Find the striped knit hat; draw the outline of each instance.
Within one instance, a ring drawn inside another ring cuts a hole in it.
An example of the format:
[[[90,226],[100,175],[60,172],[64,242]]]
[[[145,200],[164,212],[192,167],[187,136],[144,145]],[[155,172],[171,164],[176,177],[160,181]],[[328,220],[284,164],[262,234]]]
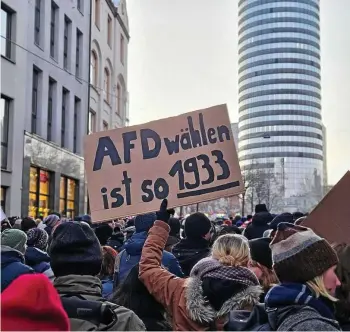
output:
[[[309,228],[288,223],[283,222],[278,225],[277,231],[270,245],[272,253],[273,267],[280,282],[292,282],[303,283],[323,274],[327,270],[338,263],[338,259],[336,253],[327,241],[317,235]]]

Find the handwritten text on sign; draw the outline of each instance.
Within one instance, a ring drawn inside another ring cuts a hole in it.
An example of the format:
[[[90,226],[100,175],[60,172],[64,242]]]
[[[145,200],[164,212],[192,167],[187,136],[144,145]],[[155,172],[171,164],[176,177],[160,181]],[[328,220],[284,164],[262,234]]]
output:
[[[225,105],[221,105],[171,118],[164,119],[137,126],[102,132],[87,136],[85,144],[85,161],[91,210],[94,222],[104,221],[119,217],[158,210],[160,200],[168,198],[170,206],[186,205],[241,193],[243,189],[240,170],[231,131],[227,109]]]

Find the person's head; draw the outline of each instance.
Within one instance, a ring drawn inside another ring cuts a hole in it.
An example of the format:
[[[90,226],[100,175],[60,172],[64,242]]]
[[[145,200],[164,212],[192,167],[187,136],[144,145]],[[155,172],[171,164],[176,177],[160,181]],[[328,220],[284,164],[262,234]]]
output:
[[[53,212],[50,214],[58,216],[59,218],[60,220],[62,216],[61,215],[59,212]]]
[[[222,227],[218,234],[218,237],[225,234],[240,234],[242,233],[240,229],[237,226],[233,225],[232,226],[228,226]]]
[[[232,226],[232,221],[230,219],[226,219],[225,221],[224,219],[223,225],[228,226]]]
[[[95,229],[95,233],[101,245],[102,246],[106,245],[108,240],[112,235],[113,233],[113,229],[107,224],[100,224],[102,225],[98,225]]]
[[[116,259],[117,254],[116,250],[115,250],[109,246],[103,246],[102,249],[102,253],[103,257],[101,270],[99,275],[103,277],[108,276],[113,276],[114,272],[115,259]]]
[[[157,218],[156,214],[154,213],[146,213],[148,214],[139,215],[135,217],[134,226],[135,224],[135,233],[147,232],[150,230]]]
[[[29,217],[26,217],[22,219],[21,226],[21,230],[26,233],[29,229],[36,228],[37,226],[35,220]]]
[[[247,215],[247,221],[250,222],[252,221],[253,216],[251,215]]]
[[[213,244],[212,249],[212,257],[220,262],[221,264],[231,266],[240,266],[247,267],[250,260],[250,255],[248,241],[244,236],[236,234],[225,234],[217,238]]]
[[[282,222],[293,223],[293,215],[290,213],[287,212],[285,213],[280,214],[273,218],[273,219],[270,223],[270,229],[275,230],[277,230],[278,224]]]
[[[11,229],[12,227],[10,222],[8,221],[10,220],[5,219],[1,221],[1,232],[2,232],[6,229]]]
[[[22,231],[18,229],[5,229],[1,234],[1,245],[4,245],[16,250],[20,252],[24,255],[26,250],[27,244],[26,246],[27,238],[27,234]]]
[[[171,217],[168,222],[168,223],[170,227],[170,231],[169,235],[172,236],[176,237],[180,237],[180,233],[181,225],[179,219],[172,217]]]
[[[273,284],[278,283],[277,277],[275,273],[272,269],[272,259],[271,250],[269,246],[271,239],[267,238],[258,238],[249,241],[251,260],[249,263],[249,268],[257,277],[265,290],[269,289]]]
[[[38,228],[32,228],[34,229],[30,229],[27,233],[27,245],[30,247],[35,247],[41,250],[46,251],[47,249],[49,237],[46,231],[42,229]]]
[[[48,215],[43,221],[44,224],[48,227],[53,229],[59,225],[60,223],[60,217],[59,217],[55,214],[50,214],[52,215]]]
[[[72,274],[97,276],[101,270],[102,262],[102,252],[99,241],[94,232],[89,225],[83,222],[74,222],[62,223],[58,226],[53,234],[51,244],[49,248],[49,254],[51,258],[51,267],[56,277],[64,276]]]
[[[255,212],[256,214],[262,212],[268,212],[267,208],[265,204],[257,204],[255,207]]]
[[[38,274],[25,274],[18,277],[1,293],[1,327],[3,331],[70,331],[70,326],[69,319],[61,303],[60,297],[52,284],[46,276],[40,273]]]
[[[194,239],[194,240],[203,238],[208,241],[210,241],[211,235],[210,230],[211,232],[212,225],[209,219],[205,214],[198,212],[196,212],[187,217],[186,219],[184,228],[186,236],[189,239]]]
[[[294,224],[297,225],[302,225],[307,218],[307,216],[302,216],[304,217],[301,217],[294,221]]]
[[[336,253],[328,242],[316,234],[309,228],[288,223],[279,223],[277,231],[270,245],[272,253],[273,267],[280,282],[306,283],[313,292],[316,297],[321,296],[327,297],[331,300],[336,300],[333,296],[336,288],[340,283],[335,273],[335,269],[338,262],[338,258]]]
[[[298,219],[304,216],[304,213],[297,211],[293,213],[293,222],[294,222]]]

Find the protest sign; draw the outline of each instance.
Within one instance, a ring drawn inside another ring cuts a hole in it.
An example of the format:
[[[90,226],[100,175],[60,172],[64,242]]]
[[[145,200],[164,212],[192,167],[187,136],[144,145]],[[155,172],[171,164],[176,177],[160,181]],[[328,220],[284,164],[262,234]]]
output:
[[[302,224],[304,226],[312,228],[317,234],[325,238],[331,243],[338,243],[336,244],[345,243],[350,244],[350,218],[349,220],[350,212],[350,170],[343,177],[319,203]]]
[[[115,218],[157,211],[162,200],[168,198],[169,207],[176,207],[235,195],[244,192],[241,174],[226,105],[221,105],[197,111],[136,126],[95,133],[86,137],[85,142],[85,164],[91,213],[94,222],[108,221]]]

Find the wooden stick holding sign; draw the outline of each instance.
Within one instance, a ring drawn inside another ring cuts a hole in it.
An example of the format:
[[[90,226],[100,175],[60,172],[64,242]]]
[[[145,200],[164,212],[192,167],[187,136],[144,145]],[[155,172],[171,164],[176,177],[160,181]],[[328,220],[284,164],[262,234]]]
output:
[[[188,205],[243,193],[243,184],[226,105],[220,105],[209,108],[136,126],[95,133],[86,137],[85,142],[85,165],[92,218],[95,223],[125,216],[145,213],[157,210],[162,199],[167,198],[169,202],[169,207]]]

